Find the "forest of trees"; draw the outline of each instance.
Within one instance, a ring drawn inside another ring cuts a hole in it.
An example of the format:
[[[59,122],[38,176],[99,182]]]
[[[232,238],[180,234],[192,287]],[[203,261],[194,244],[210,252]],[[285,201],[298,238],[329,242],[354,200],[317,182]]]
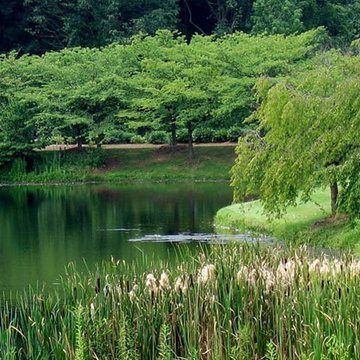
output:
[[[102,1],[86,0],[0,0],[0,53],[15,50],[25,53],[40,54],[50,50],[59,50],[69,47],[96,47],[103,46],[116,42],[125,43],[132,35],[142,32],[153,35],[159,29],[177,30],[184,34],[189,41],[196,32],[203,35],[232,33],[238,31],[254,34],[289,34],[302,32],[322,26],[326,28],[330,37],[330,45],[345,46],[360,35],[360,0],[206,0],[106,0]]]
[[[260,194],[268,213],[279,214],[290,204],[294,204],[300,193],[306,201],[316,187],[330,185],[334,215],[339,204],[347,214],[358,212],[358,149],[358,93],[360,18],[360,0],[198,0],[134,0],[9,0],[0,5],[0,134],[0,165],[9,164],[18,157],[30,157],[33,149],[55,143],[100,144],[113,143],[188,143],[193,158],[193,142],[210,142],[237,141],[240,136],[237,161],[232,173],[236,200]]]
[[[128,45],[111,45],[101,48],[75,48],[39,55],[24,55],[20,57],[15,51],[0,58],[0,162],[4,163],[35,148],[54,143],[91,143],[100,145],[104,143],[169,142],[188,142],[192,153],[192,142],[237,140],[247,126],[244,121],[256,107],[256,101],[252,89],[259,77],[265,75],[274,78],[286,77],[312,66],[311,61],[316,49],[322,46],[324,30],[318,29],[298,35],[251,36],[243,33],[228,34],[219,38],[197,35],[188,44],[184,36],[165,30],[158,31],[155,36],[136,35]]]

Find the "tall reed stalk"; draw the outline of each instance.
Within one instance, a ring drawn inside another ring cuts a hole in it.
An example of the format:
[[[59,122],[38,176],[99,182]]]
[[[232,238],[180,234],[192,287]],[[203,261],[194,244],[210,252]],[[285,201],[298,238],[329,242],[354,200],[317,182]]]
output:
[[[305,249],[289,250],[249,245],[214,245],[195,257],[181,253],[179,264],[170,268],[167,264],[149,265],[149,272],[139,273],[135,265],[113,260],[102,263],[94,273],[79,274],[74,266],[67,267],[67,275],[61,282],[61,290],[54,290],[47,294],[40,290],[31,290],[1,301],[0,320],[0,358],[5,359],[167,359],[222,359],[337,360],[360,359],[360,263],[347,254],[337,259],[311,257]]]

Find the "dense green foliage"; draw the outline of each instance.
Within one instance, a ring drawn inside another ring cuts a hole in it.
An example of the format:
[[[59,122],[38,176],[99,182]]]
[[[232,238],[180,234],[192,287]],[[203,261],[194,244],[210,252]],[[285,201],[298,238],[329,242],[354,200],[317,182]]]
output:
[[[215,1],[205,0],[153,0],[149,1],[139,0],[106,0],[102,1],[86,0],[9,0],[2,2],[0,8],[0,53],[16,49],[22,52],[41,53],[51,50],[60,50],[64,48],[77,46],[90,47],[107,45],[115,41],[123,43],[131,36],[140,31],[153,34],[159,29],[180,30],[189,40],[196,32],[205,35],[215,34],[219,35],[241,31],[248,33],[291,33],[305,31],[325,25],[331,38],[330,42],[344,47],[360,35],[360,0],[285,0],[219,0]]]
[[[243,121],[253,110],[255,103],[252,87],[261,75],[280,77],[289,75],[305,65],[322,39],[323,29],[297,35],[252,36],[241,33],[226,35],[220,38],[197,36],[188,44],[183,36],[169,31],[158,31],[155,36],[136,35],[128,45],[112,45],[102,48],[81,48],[65,49],[59,52],[49,52],[41,56],[31,55],[18,56],[15,52],[0,57],[0,125],[3,150],[1,162],[11,161],[20,155],[26,156],[29,148],[54,143],[78,143],[79,148],[83,142],[98,144],[113,142],[142,142],[147,139],[158,143],[160,139],[149,135],[153,130],[171,132],[172,142],[177,143],[177,130],[187,132],[185,139],[191,146],[193,139],[193,131],[197,128],[197,138],[201,141],[201,132],[210,129],[214,131],[209,140],[222,141],[234,138],[234,132],[241,132],[244,127]],[[10,145],[16,149],[9,149]]]
[[[13,297],[11,303],[3,300],[1,304],[0,353],[2,358],[30,359],[43,358],[70,359],[205,359],[248,360],[256,358],[276,359],[347,360],[359,358],[360,345],[358,336],[359,318],[359,262],[347,256],[335,260],[324,257],[314,259],[303,250],[283,250],[270,247],[230,245],[226,247],[214,246],[195,258],[183,253],[174,265],[149,263],[147,273],[142,273],[137,266],[114,260],[101,265],[95,273],[80,274],[70,265],[66,278],[61,280],[62,292],[56,290],[45,293],[40,290],[32,291]]]
[[[332,198],[332,211],[333,215],[339,210],[353,217],[358,217],[360,213],[359,204],[359,130],[359,88],[360,56],[342,55],[337,52],[332,51],[321,55],[315,60],[313,69],[293,78],[277,82],[265,78],[257,83],[258,94],[261,105],[250,119],[258,121],[258,127],[241,140],[237,149],[238,158],[233,169],[233,184],[235,188],[235,199],[239,200],[254,193],[259,194],[266,212],[279,215],[290,205],[295,205],[299,197],[306,202],[317,188],[330,186]]]

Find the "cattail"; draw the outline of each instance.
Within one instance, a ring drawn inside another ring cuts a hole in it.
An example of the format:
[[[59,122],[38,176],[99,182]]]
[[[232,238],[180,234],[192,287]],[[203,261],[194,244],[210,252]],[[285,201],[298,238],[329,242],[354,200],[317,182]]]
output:
[[[321,265],[321,262],[318,258],[316,259],[310,264],[309,268],[309,272],[318,273],[319,273]]]
[[[180,290],[181,292],[184,285],[183,281],[181,277],[177,277],[175,281],[175,283],[174,287],[175,291],[179,292]]]
[[[171,288],[170,285],[169,279],[167,274],[164,271],[161,275],[159,284],[160,284],[161,289],[165,290],[169,290]]]
[[[350,271],[351,275],[355,276],[360,274],[360,262],[353,259],[350,265]]]
[[[239,282],[242,281],[246,280],[247,284],[251,286],[255,286],[257,281],[257,273],[255,269],[248,269],[250,268],[246,266],[242,266],[238,272],[237,275],[237,279]]]
[[[332,275],[335,276],[343,272],[344,265],[343,265],[342,261],[340,261],[337,259],[335,259],[333,263],[332,271]]]
[[[156,282],[156,279],[152,273],[149,273],[147,276],[146,281],[146,285],[151,293],[156,293],[158,289]]]
[[[288,285],[290,281],[291,282],[294,279],[296,271],[296,265],[295,261],[291,260],[287,260],[285,263],[281,262],[278,267],[277,270],[277,276],[284,282]]]
[[[324,259],[324,260],[321,264],[319,271],[319,273],[323,275],[327,275],[330,271],[330,267],[329,263],[327,259]]]
[[[182,288],[181,290],[184,295],[187,293],[188,289],[188,282],[186,278],[185,279],[183,282]]]
[[[275,284],[275,277],[273,272],[265,268],[263,268],[260,273],[265,285],[265,292],[268,293],[274,288]]]
[[[119,298],[120,297],[123,295],[123,285],[122,287],[121,283],[117,285],[116,288]]]
[[[247,278],[247,282],[249,286],[254,287],[257,285],[257,280],[258,276],[257,275],[257,271],[255,269],[251,269],[249,273]]]
[[[189,285],[190,287],[194,287],[194,279],[193,274],[190,274],[189,277]]]
[[[296,271],[296,262],[292,260],[290,260],[285,263],[285,267],[288,273],[288,276],[293,279],[295,277]]]
[[[207,264],[209,265],[206,265],[201,269],[200,274],[198,280],[199,284],[204,284],[214,279],[215,277],[215,273],[216,269],[215,265],[211,264]]]
[[[99,277],[96,279],[95,292],[96,294],[100,293],[101,285],[101,281]]]
[[[136,291],[138,290],[137,278],[135,276],[134,280],[134,284],[132,290],[128,291],[128,295],[131,302],[133,302],[134,299],[136,295]]]
[[[95,322],[95,307],[94,303],[91,303],[90,306],[90,315],[93,322]]]
[[[132,290],[128,293],[130,301],[133,302],[133,301],[135,297],[135,292],[136,291]]]
[[[178,277],[175,279],[174,288],[175,291],[179,292],[181,291],[184,295],[187,293],[188,289],[188,278],[184,277],[186,276],[180,276],[182,277]]]
[[[246,266],[242,266],[238,272],[237,275],[237,280],[240,281],[244,280],[244,279],[248,278],[249,274],[249,268]]]

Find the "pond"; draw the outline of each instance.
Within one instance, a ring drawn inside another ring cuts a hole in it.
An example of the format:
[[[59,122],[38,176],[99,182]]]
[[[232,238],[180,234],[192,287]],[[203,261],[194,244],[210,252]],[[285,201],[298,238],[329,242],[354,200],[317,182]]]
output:
[[[168,183],[164,184],[98,184],[94,185],[7,187],[0,188],[0,291],[19,290],[38,283],[54,284],[68,263],[75,262],[80,267],[84,267],[84,259],[89,267],[93,267],[95,263],[113,258],[135,261],[138,267],[144,266],[144,258],[171,260],[175,251],[173,243],[178,241],[185,242],[187,247],[196,247],[197,242],[208,239],[204,234],[214,233],[213,220],[218,209],[231,203],[233,193],[228,183]]]

